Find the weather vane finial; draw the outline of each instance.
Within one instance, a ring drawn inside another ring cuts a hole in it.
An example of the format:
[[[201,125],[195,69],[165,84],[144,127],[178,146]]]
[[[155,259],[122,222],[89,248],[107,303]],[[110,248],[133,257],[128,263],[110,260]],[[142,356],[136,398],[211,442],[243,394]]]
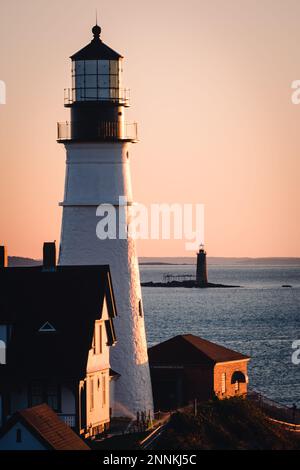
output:
[[[96,14],[96,24],[93,28],[92,31],[94,36],[94,40],[99,40],[100,38],[101,32],[101,28],[102,27],[98,26],[98,11],[97,8],[95,12]]]

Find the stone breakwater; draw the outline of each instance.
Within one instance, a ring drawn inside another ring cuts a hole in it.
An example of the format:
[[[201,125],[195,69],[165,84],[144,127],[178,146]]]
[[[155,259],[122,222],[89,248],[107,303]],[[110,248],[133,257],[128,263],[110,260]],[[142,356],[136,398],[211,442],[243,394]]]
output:
[[[210,283],[197,284],[196,281],[192,280],[188,280],[186,281],[182,281],[160,282],[147,282],[141,283],[142,287],[156,287],[173,288],[177,288],[181,287],[186,288],[239,288],[242,286],[234,285],[229,285]]]

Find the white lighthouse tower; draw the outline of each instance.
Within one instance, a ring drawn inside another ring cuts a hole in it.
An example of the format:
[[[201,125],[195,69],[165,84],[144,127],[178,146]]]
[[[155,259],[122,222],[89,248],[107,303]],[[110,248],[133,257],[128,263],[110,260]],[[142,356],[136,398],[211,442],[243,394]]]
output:
[[[125,121],[125,108],[129,105],[125,91],[121,87],[122,57],[102,42],[100,38],[101,29],[97,24],[92,30],[94,37],[90,44],[72,56],[72,89],[65,92],[65,106],[71,109],[71,123],[58,123],[58,141],[66,145],[67,163],[64,200],[61,204],[63,208],[63,214],[59,264],[64,265],[101,265],[106,264],[110,266],[118,313],[115,323],[118,344],[111,351],[111,367],[121,376],[114,384],[113,414],[117,416],[134,415],[138,412],[153,412],[152,390],[149,370],[147,348],[138,263],[134,240],[122,238],[101,240],[97,237],[96,230],[99,219],[96,214],[99,204],[113,205],[118,219],[124,211],[128,221],[128,209],[132,203],[129,150],[131,144],[137,140],[136,124],[129,126]],[[119,196],[125,196],[127,200],[125,207],[120,206]]]

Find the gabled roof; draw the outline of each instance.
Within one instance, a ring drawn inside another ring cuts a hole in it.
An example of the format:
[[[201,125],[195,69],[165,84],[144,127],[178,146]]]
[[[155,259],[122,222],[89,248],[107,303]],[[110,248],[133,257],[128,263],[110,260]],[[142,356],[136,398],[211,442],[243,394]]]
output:
[[[155,365],[182,365],[208,363],[213,364],[223,362],[227,362],[239,360],[249,360],[249,357],[240,353],[216,344],[196,336],[189,334],[185,335],[180,335],[170,339],[153,347],[148,350],[150,366]]]
[[[43,404],[16,412],[8,421],[1,432],[0,437],[4,436],[16,423],[22,423],[48,450],[91,450],[76,433],[60,419],[54,411],[46,404]]]
[[[20,381],[20,376],[42,378],[44,373],[45,377],[85,378],[89,350],[92,344],[95,320],[100,320],[105,296],[106,297],[109,319],[105,323],[110,345],[116,341],[113,325],[113,318],[116,314],[115,302],[111,282],[109,266],[58,266],[55,272],[44,271],[43,267],[9,268],[0,270],[0,324],[8,324],[12,326],[11,335],[7,348],[7,364],[0,367],[0,379],[9,378],[10,383],[15,376]],[[52,325],[55,331],[38,331],[47,322]]]

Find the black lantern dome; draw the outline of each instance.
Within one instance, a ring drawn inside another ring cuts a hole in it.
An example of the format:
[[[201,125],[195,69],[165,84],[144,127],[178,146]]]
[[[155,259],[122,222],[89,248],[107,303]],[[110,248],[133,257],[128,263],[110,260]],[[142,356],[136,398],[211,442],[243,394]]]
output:
[[[100,38],[101,32],[101,26],[96,25],[92,28],[92,32],[94,37],[90,43],[85,47],[76,53],[71,56],[72,61],[83,60],[118,60],[123,58],[121,55],[102,42]]]

